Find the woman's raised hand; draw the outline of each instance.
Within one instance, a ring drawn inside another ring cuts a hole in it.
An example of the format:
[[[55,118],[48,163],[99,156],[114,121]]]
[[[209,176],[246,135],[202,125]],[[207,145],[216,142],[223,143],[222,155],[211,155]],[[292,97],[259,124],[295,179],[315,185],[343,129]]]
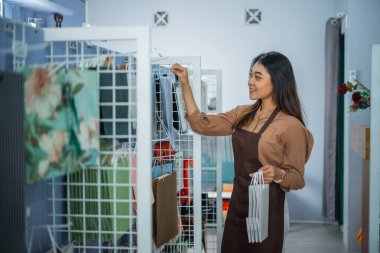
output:
[[[187,114],[190,115],[196,111],[197,110],[197,106],[193,96],[191,87],[189,82],[188,75],[188,69],[184,67],[177,63],[176,62],[173,66],[172,64],[171,71],[177,76],[182,88],[182,93],[184,100]]]
[[[188,73],[188,69],[184,67],[177,63],[176,63],[172,65],[171,70],[174,74],[178,76],[179,81],[181,85],[181,86],[188,85],[189,85]]]

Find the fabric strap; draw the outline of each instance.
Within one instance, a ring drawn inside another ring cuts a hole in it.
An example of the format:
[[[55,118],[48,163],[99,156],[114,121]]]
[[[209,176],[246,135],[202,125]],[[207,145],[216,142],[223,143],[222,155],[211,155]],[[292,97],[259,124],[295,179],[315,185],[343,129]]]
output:
[[[258,133],[259,134],[261,135],[267,128],[269,125],[273,120],[279,111],[280,111],[278,107],[276,107],[276,108],[272,113],[268,119]]]

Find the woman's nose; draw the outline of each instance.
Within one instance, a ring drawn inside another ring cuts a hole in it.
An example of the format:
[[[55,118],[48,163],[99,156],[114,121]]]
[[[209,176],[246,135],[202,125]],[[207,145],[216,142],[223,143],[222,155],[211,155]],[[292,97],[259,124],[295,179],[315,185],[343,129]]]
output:
[[[248,83],[249,86],[253,86],[254,84],[254,78],[249,78]]]

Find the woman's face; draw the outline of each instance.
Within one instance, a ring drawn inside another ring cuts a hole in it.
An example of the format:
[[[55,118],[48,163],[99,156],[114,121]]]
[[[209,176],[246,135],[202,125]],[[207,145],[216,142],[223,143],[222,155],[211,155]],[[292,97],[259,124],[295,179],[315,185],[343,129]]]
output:
[[[271,78],[265,67],[259,62],[256,62],[250,71],[249,75],[249,79],[248,83],[249,87],[249,95],[250,99],[255,100],[256,100],[260,99],[265,100],[269,98],[272,99],[273,87],[271,79]]]

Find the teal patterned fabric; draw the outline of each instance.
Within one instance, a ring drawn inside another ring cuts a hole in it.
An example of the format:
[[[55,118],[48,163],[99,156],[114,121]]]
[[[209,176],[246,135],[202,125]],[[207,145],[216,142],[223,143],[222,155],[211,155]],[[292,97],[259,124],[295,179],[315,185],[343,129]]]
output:
[[[25,77],[25,139],[26,161],[26,179],[29,184],[35,182],[98,165],[99,147],[99,137],[98,78],[95,71],[83,70],[67,70],[63,68],[57,71],[45,68],[25,68],[21,70]]]

